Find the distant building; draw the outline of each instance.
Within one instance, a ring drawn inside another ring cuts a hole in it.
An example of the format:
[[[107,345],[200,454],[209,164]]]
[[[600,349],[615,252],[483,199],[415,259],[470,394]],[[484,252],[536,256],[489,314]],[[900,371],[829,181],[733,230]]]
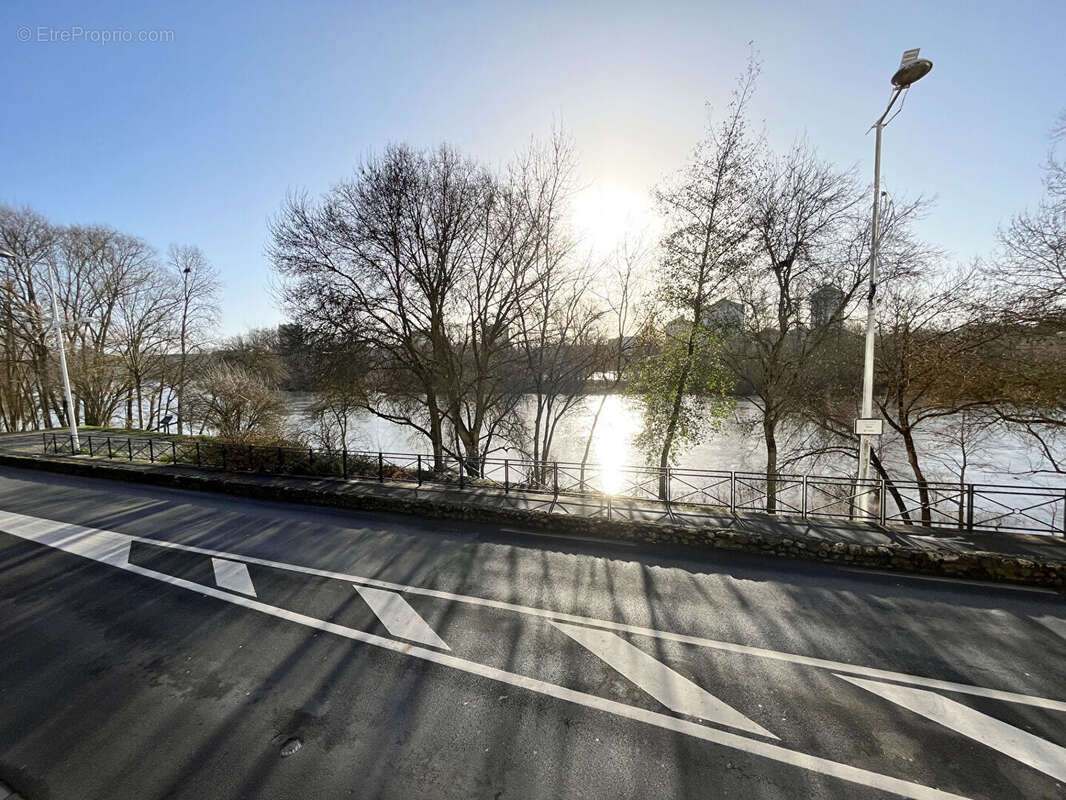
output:
[[[702,316],[703,327],[720,332],[732,333],[737,332],[742,328],[744,319],[744,309],[741,304],[725,299],[720,299],[705,309]],[[664,330],[668,336],[675,339],[687,339],[688,334],[691,323],[689,319],[679,316],[667,323]]]
[[[841,321],[840,314],[846,295],[841,289],[827,283],[812,293],[809,299],[810,305],[810,328],[816,328],[828,325],[837,317],[837,322]]]
[[[709,328],[728,331],[737,331],[743,327],[744,319],[744,307],[739,303],[723,298],[710,305],[706,310],[703,316],[703,324]]]

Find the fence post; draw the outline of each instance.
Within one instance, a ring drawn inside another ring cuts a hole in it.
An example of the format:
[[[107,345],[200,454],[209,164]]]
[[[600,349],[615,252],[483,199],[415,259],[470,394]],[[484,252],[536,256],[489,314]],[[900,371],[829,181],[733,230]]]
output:
[[[509,459],[504,459],[505,481],[505,493],[509,493]]]
[[[94,457],[94,453],[91,434],[87,438],[89,450],[90,457]]]
[[[887,516],[887,486],[886,481],[883,477],[880,481],[879,504],[879,522],[882,527],[886,524]]]
[[[458,457],[459,471],[459,488],[462,490],[465,484],[465,469],[464,462],[462,457]]]
[[[379,483],[383,482],[384,478],[383,454],[380,451],[378,454],[378,477]]]
[[[108,458],[111,459],[113,458],[113,453],[111,441],[110,436],[106,436],[106,440],[108,452]]]
[[[132,446],[132,438],[128,438],[127,442],[128,444],[128,459],[131,463],[133,459]]]
[[[176,466],[178,462],[177,458],[176,445],[176,440],[171,440],[172,461],[172,465]]]
[[[308,449],[308,472],[311,472],[313,469],[313,459],[314,457],[313,448],[309,446]]]
[[[48,442],[46,433],[42,433],[43,449],[44,452],[47,453],[47,446]]]
[[[420,487],[422,483],[422,458],[421,454],[417,454],[417,483]]]
[[[556,500],[558,499],[559,490],[558,473],[558,463],[556,460],[553,464],[553,493]]]
[[[342,477],[347,479],[348,475],[347,458],[347,454],[346,447],[342,447]]]
[[[974,518],[974,503],[975,489],[974,484],[967,484],[967,499],[966,522],[966,528],[969,532],[973,530]]]
[[[801,510],[801,518],[806,519],[808,515],[808,477],[806,474],[802,476],[802,487]]]
[[[73,434],[70,434],[69,437],[71,454],[74,455],[74,443]]]
[[[730,502],[729,509],[731,514],[735,515],[736,511],[735,508],[736,504],[735,477],[735,471],[730,471]]]
[[[665,495],[665,501],[668,506],[671,501],[671,494],[670,490],[671,480],[671,470],[670,466],[666,466]]]
[[[149,438],[150,463],[154,463],[154,452],[153,439]]]
[[[195,440],[195,461],[197,468],[201,467],[200,444],[199,440]]]
[[[52,434],[53,452],[53,454],[58,454],[57,447],[57,443],[56,434]]]

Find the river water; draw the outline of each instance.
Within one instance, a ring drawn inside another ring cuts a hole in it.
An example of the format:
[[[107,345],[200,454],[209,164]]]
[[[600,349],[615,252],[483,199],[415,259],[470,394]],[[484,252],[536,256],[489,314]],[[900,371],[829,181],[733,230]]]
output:
[[[764,470],[766,454],[756,407],[748,400],[740,399],[733,414],[717,432],[709,433],[702,442],[680,453],[676,465],[685,468],[758,472]],[[966,472],[966,482],[991,484],[1059,486],[1065,482],[1061,476],[1034,473],[1037,454],[1022,436],[1002,430],[992,430],[974,445]],[[623,395],[608,394],[590,448],[589,463],[638,466],[646,463],[633,443],[642,426],[637,400]],[[428,441],[411,429],[361,411],[352,421],[347,444],[351,450],[412,453],[427,453]],[[560,423],[553,445],[551,460],[576,462],[581,460],[593,417],[602,395],[589,395]],[[958,449],[945,442],[950,423],[941,423],[939,428],[931,427],[918,437],[927,480],[958,482]],[[825,456],[781,466],[781,472],[845,475],[853,473],[855,461],[841,456]],[[878,446],[883,461],[897,479],[913,480],[900,442],[887,433]],[[306,432],[310,428],[307,411],[314,397],[305,393],[288,393],[289,423]],[[785,429],[779,437],[779,452],[784,456],[797,432]],[[500,457],[522,458],[517,448],[495,454]],[[525,413],[531,417],[531,404],[527,403]]]

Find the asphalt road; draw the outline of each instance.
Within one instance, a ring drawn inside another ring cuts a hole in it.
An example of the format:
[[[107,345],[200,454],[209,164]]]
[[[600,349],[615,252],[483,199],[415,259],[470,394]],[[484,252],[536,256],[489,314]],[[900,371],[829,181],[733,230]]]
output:
[[[1054,593],[867,573],[820,565],[713,552],[697,559],[616,544],[590,543],[487,526],[302,507],[0,469],[0,779],[29,800],[76,798],[722,798],[1066,798],[1066,601]]]

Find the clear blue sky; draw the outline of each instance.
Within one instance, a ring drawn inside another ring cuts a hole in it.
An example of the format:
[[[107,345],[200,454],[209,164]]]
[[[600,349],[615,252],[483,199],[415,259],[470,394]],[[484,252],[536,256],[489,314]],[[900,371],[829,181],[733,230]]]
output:
[[[805,134],[824,156],[870,174],[873,140],[864,134],[888,97],[888,80],[905,48],[917,46],[936,63],[933,73],[913,89],[904,112],[886,132],[885,179],[892,192],[939,197],[921,233],[962,260],[990,252],[997,224],[1040,197],[1040,170],[1051,122],[1066,103],[1066,2],[1042,2],[712,2],[404,3],[304,2],[214,3],[6,2],[0,10],[0,66],[5,92],[0,128],[0,202],[30,205],[59,223],[104,223],[142,237],[162,251],[171,242],[198,244],[222,273],[227,332],[278,321],[264,252],[268,220],[291,189],[319,193],[350,172],[359,159],[396,139],[423,146],[446,140],[495,166],[560,119],[576,140],[587,193],[581,203],[582,225],[611,228],[611,215],[633,216],[659,178],[679,166],[703,130],[707,106],[722,108],[753,40],[765,63],[754,112],[778,147]],[[173,30],[173,41],[153,43],[37,41],[78,26],[85,30]],[[24,25],[31,41],[18,41]]]

